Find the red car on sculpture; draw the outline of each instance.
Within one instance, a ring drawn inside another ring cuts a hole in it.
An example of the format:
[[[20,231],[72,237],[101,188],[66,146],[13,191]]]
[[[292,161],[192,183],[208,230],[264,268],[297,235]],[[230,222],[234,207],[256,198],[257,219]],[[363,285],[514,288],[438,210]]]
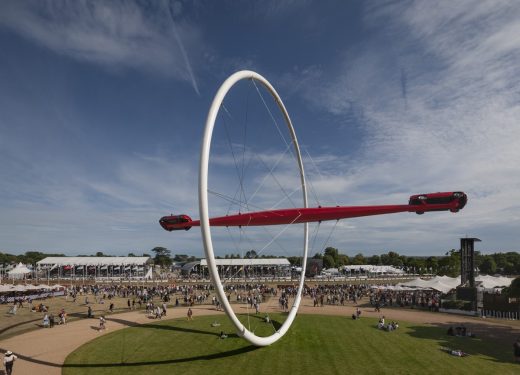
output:
[[[420,194],[411,196],[409,201],[409,205],[418,206],[431,207],[431,205],[441,205],[450,204],[455,206],[449,210],[452,212],[457,212],[465,206],[467,202],[467,195],[462,192],[437,192],[439,193]],[[422,214],[426,211],[441,211],[445,209],[433,209],[431,208],[426,210],[417,210],[416,213],[418,214]]]

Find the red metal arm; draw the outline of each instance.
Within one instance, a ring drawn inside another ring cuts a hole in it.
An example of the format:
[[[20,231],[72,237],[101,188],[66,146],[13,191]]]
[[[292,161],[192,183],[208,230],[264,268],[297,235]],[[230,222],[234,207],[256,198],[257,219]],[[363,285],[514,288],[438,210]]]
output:
[[[410,203],[406,205],[357,206],[318,207],[312,208],[295,208],[243,213],[220,217],[210,218],[210,226],[252,226],[283,225],[310,222],[315,222],[385,214],[404,212],[415,212],[419,214],[429,211],[447,211],[456,212],[464,207],[467,201],[467,196],[460,192],[450,192],[416,195],[410,197]],[[164,229],[170,231],[183,229],[187,230],[194,226],[200,226],[200,220],[192,220],[188,215],[173,215],[161,218],[160,223]]]

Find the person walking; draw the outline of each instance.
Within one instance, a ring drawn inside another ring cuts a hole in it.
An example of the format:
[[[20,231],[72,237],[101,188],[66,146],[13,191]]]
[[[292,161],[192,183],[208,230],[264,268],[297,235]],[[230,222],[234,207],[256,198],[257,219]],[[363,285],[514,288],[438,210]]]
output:
[[[11,375],[12,373],[14,362],[18,357],[8,350],[5,354],[4,356],[4,360],[3,361],[6,373],[6,375]]]
[[[193,320],[192,318],[193,312],[191,308],[189,308],[187,312],[187,319],[189,320]]]
[[[519,337],[513,345],[513,353],[515,362],[520,362],[520,339]]]
[[[103,317],[105,316],[100,316],[99,321],[99,327],[98,331],[101,331],[106,329],[105,325],[106,321],[107,320]]]
[[[165,302],[163,302],[162,307],[162,315],[165,316],[166,316],[167,312],[167,303]]]

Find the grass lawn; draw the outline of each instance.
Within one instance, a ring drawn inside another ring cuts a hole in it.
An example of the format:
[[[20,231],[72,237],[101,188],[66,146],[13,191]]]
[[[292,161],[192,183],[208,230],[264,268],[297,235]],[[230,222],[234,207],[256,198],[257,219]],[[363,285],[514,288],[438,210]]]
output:
[[[249,374],[253,375],[270,374],[425,374],[520,374],[520,364],[512,364],[512,347],[506,346],[495,341],[447,336],[444,329],[401,322],[399,330],[390,333],[376,329],[376,320],[367,318],[355,321],[345,317],[335,316],[299,315],[288,333],[278,342],[268,347],[256,348],[236,336],[227,318],[219,318],[220,327],[212,327],[215,317],[197,317],[195,321],[174,320],[128,328],[105,335],[86,344],[66,358],[63,375],[88,374],[213,374]],[[274,326],[251,316],[250,321],[251,327],[258,335],[267,335],[273,332]],[[442,346],[461,349],[472,355],[462,358],[452,356],[440,350]],[[217,338],[221,330],[229,334],[227,339]],[[284,317],[273,315],[275,321]]]

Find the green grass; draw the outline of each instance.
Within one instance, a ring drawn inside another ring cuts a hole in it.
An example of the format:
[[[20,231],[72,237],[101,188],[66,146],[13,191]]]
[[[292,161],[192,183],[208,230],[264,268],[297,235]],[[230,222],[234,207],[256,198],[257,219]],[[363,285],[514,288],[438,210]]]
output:
[[[253,375],[272,374],[487,374],[495,373],[506,374],[520,373],[520,365],[512,363],[512,348],[494,341],[446,336],[444,328],[402,323],[398,331],[390,332],[381,331],[375,328],[376,320],[367,318],[355,321],[345,317],[333,316],[299,315],[288,333],[278,342],[268,347],[256,348],[236,336],[227,318],[219,318],[220,327],[211,327],[215,317],[198,317],[195,321],[174,320],[128,328],[102,336],[84,345],[67,358],[63,370],[63,375],[90,374],[205,374],[249,374]],[[274,330],[273,326],[251,317],[251,327],[259,335],[268,335]],[[440,350],[441,346],[463,349],[472,355],[462,358],[450,356]],[[231,335],[223,341],[217,337],[221,330]],[[273,315],[274,320],[284,317]]]

